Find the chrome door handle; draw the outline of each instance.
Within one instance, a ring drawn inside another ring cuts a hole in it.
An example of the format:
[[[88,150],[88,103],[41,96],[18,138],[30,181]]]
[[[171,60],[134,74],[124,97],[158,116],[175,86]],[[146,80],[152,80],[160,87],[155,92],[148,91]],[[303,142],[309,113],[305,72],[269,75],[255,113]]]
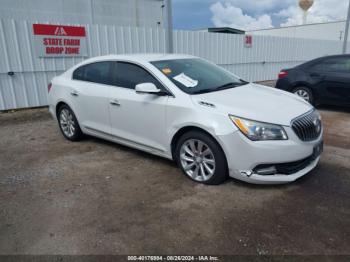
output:
[[[120,106],[121,105],[118,100],[114,99],[110,101],[110,104],[114,106]]]
[[[79,96],[78,92],[74,90],[74,92],[73,90],[70,94],[73,96]]]

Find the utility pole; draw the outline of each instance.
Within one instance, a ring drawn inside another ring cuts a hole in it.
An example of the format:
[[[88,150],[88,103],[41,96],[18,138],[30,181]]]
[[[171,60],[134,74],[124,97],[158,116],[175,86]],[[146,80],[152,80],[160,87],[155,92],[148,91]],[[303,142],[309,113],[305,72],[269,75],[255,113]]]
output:
[[[167,19],[166,28],[166,46],[167,50],[165,50],[169,53],[173,53],[173,31],[172,12],[172,1],[170,0],[165,0],[165,6],[167,13],[166,14]]]
[[[349,1],[348,12],[346,24],[345,29],[344,39],[343,46],[343,54],[346,54],[347,48],[348,35],[350,18],[350,0]]]
[[[93,0],[90,0],[90,22],[92,26],[94,23],[94,7]]]

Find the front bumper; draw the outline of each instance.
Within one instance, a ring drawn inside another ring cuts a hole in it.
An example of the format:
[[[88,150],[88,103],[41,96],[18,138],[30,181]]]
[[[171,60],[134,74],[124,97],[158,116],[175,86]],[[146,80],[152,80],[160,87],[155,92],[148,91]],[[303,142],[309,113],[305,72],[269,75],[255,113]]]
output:
[[[218,137],[219,142],[224,150],[228,163],[229,171],[229,175],[234,178],[251,183],[260,184],[280,184],[292,182],[305,175],[313,169],[315,168],[319,161],[320,156],[310,159],[301,169],[297,169],[294,173],[276,173],[272,175],[262,175],[253,170],[260,165],[278,165],[282,163],[289,163],[303,160],[308,158],[313,155],[315,146],[321,143],[322,139],[322,132],[318,139],[308,142],[301,141],[290,127],[284,127],[289,139],[281,141],[252,141],[247,138],[239,131],[226,135],[222,135]]]
[[[229,175],[240,180],[255,184],[280,184],[289,183],[294,181],[310,172],[310,171],[316,167],[319,161],[320,157],[319,157],[309,163],[305,168],[292,174],[277,174],[279,173],[272,175],[260,175],[256,173],[253,172],[250,176],[248,176],[243,172],[241,171],[239,176],[236,176],[236,174],[231,174]]]

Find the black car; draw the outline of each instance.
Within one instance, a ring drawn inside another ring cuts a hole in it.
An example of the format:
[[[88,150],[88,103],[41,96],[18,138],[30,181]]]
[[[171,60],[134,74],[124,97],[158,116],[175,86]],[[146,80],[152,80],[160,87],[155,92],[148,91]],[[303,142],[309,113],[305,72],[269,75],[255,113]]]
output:
[[[298,95],[314,105],[322,104],[329,105],[335,105],[350,106],[350,55],[337,55],[335,56],[331,56],[321,57],[290,69],[283,70],[279,73],[278,80],[276,84],[276,88],[291,92]]]

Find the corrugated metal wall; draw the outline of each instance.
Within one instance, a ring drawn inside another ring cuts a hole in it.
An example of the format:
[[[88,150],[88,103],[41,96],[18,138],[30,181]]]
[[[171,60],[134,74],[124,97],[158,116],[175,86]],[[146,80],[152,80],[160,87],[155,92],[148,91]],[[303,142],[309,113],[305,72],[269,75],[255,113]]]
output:
[[[246,33],[256,35],[272,36],[281,37],[297,38],[316,39],[329,40],[342,42],[344,39],[345,25],[345,21],[339,21],[335,22],[330,22],[311,24],[300,25],[283,27],[272,28],[259,30],[254,30]]]
[[[85,58],[39,58],[36,56],[31,22],[23,21],[5,20],[0,20],[0,110],[29,107],[42,106],[47,105],[47,85],[52,77],[61,73],[75,64],[83,60]],[[87,32],[87,44],[89,57],[115,53],[126,53],[165,52],[165,31],[162,29],[127,27],[122,27],[99,25],[85,25]],[[7,76],[8,71],[15,72],[14,76]]]
[[[253,44],[251,48],[244,47],[244,35],[240,35],[213,33],[185,31],[175,31],[174,36],[174,44],[175,52],[193,54],[205,58],[246,79],[252,81],[272,80],[276,78],[279,71],[284,68],[289,68],[314,58],[326,55],[338,54],[342,51],[340,41],[314,40],[290,38],[284,38],[268,36],[253,36]]]
[[[0,18],[5,19],[26,20],[31,21],[35,20],[40,21],[47,21],[53,23],[75,23],[86,24],[84,23],[129,26],[158,27],[164,28],[163,23],[166,25],[166,18],[163,14],[163,10],[164,0],[0,0]]]
[[[182,53],[191,54],[208,59],[245,79],[253,81],[274,79],[280,69],[290,67],[319,56],[340,53],[342,43],[330,41],[280,38],[267,36],[253,36],[253,46],[249,48],[244,47],[244,36],[190,31],[174,31],[174,49],[176,53]],[[32,31],[32,23],[27,21],[18,21],[2,19],[0,25],[0,110],[29,107],[42,106],[47,105],[47,85],[52,77],[67,69],[82,60],[82,58],[40,58],[36,57]],[[157,52],[165,52],[165,31],[162,29],[121,27],[101,25],[85,25],[87,32],[88,57],[110,54]],[[16,72],[13,77],[6,74],[10,71]]]

